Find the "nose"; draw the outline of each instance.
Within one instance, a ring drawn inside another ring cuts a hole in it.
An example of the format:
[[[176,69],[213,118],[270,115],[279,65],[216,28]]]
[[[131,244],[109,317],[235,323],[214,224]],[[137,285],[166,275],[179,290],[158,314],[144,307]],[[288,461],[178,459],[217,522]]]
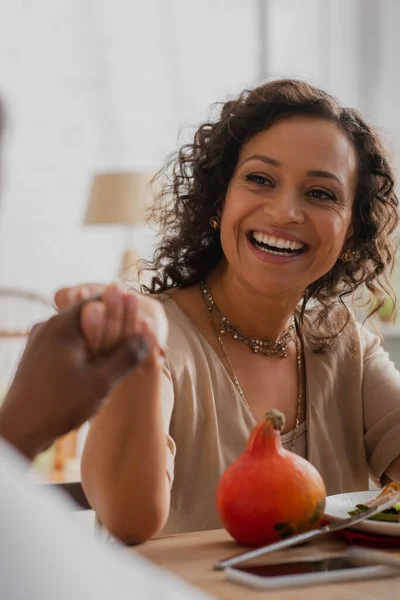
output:
[[[268,199],[264,207],[264,213],[269,216],[274,225],[284,225],[290,223],[304,223],[304,212],[297,194],[293,189],[288,189],[286,190],[281,190]]]

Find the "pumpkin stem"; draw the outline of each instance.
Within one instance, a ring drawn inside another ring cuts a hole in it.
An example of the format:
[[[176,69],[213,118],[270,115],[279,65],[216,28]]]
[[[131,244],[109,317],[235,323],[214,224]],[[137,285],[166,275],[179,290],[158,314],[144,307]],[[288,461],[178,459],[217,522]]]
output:
[[[266,420],[270,421],[272,425],[275,430],[282,431],[284,427],[285,423],[285,418],[282,412],[281,412],[276,409],[270,409],[265,415]]]

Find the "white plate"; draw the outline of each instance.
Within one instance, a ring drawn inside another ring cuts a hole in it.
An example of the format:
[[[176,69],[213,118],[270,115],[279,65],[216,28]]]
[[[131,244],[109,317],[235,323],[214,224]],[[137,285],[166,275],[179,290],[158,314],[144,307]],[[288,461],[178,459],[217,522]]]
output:
[[[353,509],[356,504],[362,504],[378,495],[380,490],[367,491],[333,495],[327,497],[324,517],[327,521],[334,522],[349,517],[348,511]],[[350,529],[366,532],[373,534],[400,537],[400,523],[381,522],[377,521],[368,520],[355,525]]]

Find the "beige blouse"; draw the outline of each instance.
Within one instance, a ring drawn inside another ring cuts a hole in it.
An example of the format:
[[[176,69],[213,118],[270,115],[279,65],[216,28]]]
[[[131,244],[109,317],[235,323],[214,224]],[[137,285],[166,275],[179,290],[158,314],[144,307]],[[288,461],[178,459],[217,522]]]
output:
[[[307,407],[305,422],[301,424],[295,446],[296,453],[306,457],[321,473],[329,494],[368,489],[368,476],[378,479],[393,460],[400,456],[400,375],[381,346],[379,338],[352,320],[342,334],[335,348],[323,354],[315,354],[305,339],[304,344]],[[162,534],[209,529],[221,527],[215,506],[216,487],[222,473],[244,450],[248,437],[255,424],[255,420],[242,401],[238,392],[216,352],[172,299],[168,298],[163,302],[170,328],[165,378],[163,382],[163,414],[167,438],[167,470],[171,485],[171,508],[169,518]],[[287,432],[282,440],[286,448],[290,448],[293,432]]]

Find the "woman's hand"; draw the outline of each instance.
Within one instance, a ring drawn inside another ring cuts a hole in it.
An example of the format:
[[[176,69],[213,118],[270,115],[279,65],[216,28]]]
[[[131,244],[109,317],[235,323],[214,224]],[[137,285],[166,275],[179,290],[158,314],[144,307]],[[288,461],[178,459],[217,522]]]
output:
[[[0,434],[29,458],[52,444],[54,439],[77,427],[94,415],[102,405],[102,401],[128,372],[145,361],[149,355],[155,352],[156,342],[164,340],[166,319],[160,306],[160,312],[153,310],[159,331],[155,337],[150,326],[139,314],[137,297],[125,294],[114,286],[104,289],[104,300],[86,301],[64,311],[33,329],[13,382],[0,411]]]

